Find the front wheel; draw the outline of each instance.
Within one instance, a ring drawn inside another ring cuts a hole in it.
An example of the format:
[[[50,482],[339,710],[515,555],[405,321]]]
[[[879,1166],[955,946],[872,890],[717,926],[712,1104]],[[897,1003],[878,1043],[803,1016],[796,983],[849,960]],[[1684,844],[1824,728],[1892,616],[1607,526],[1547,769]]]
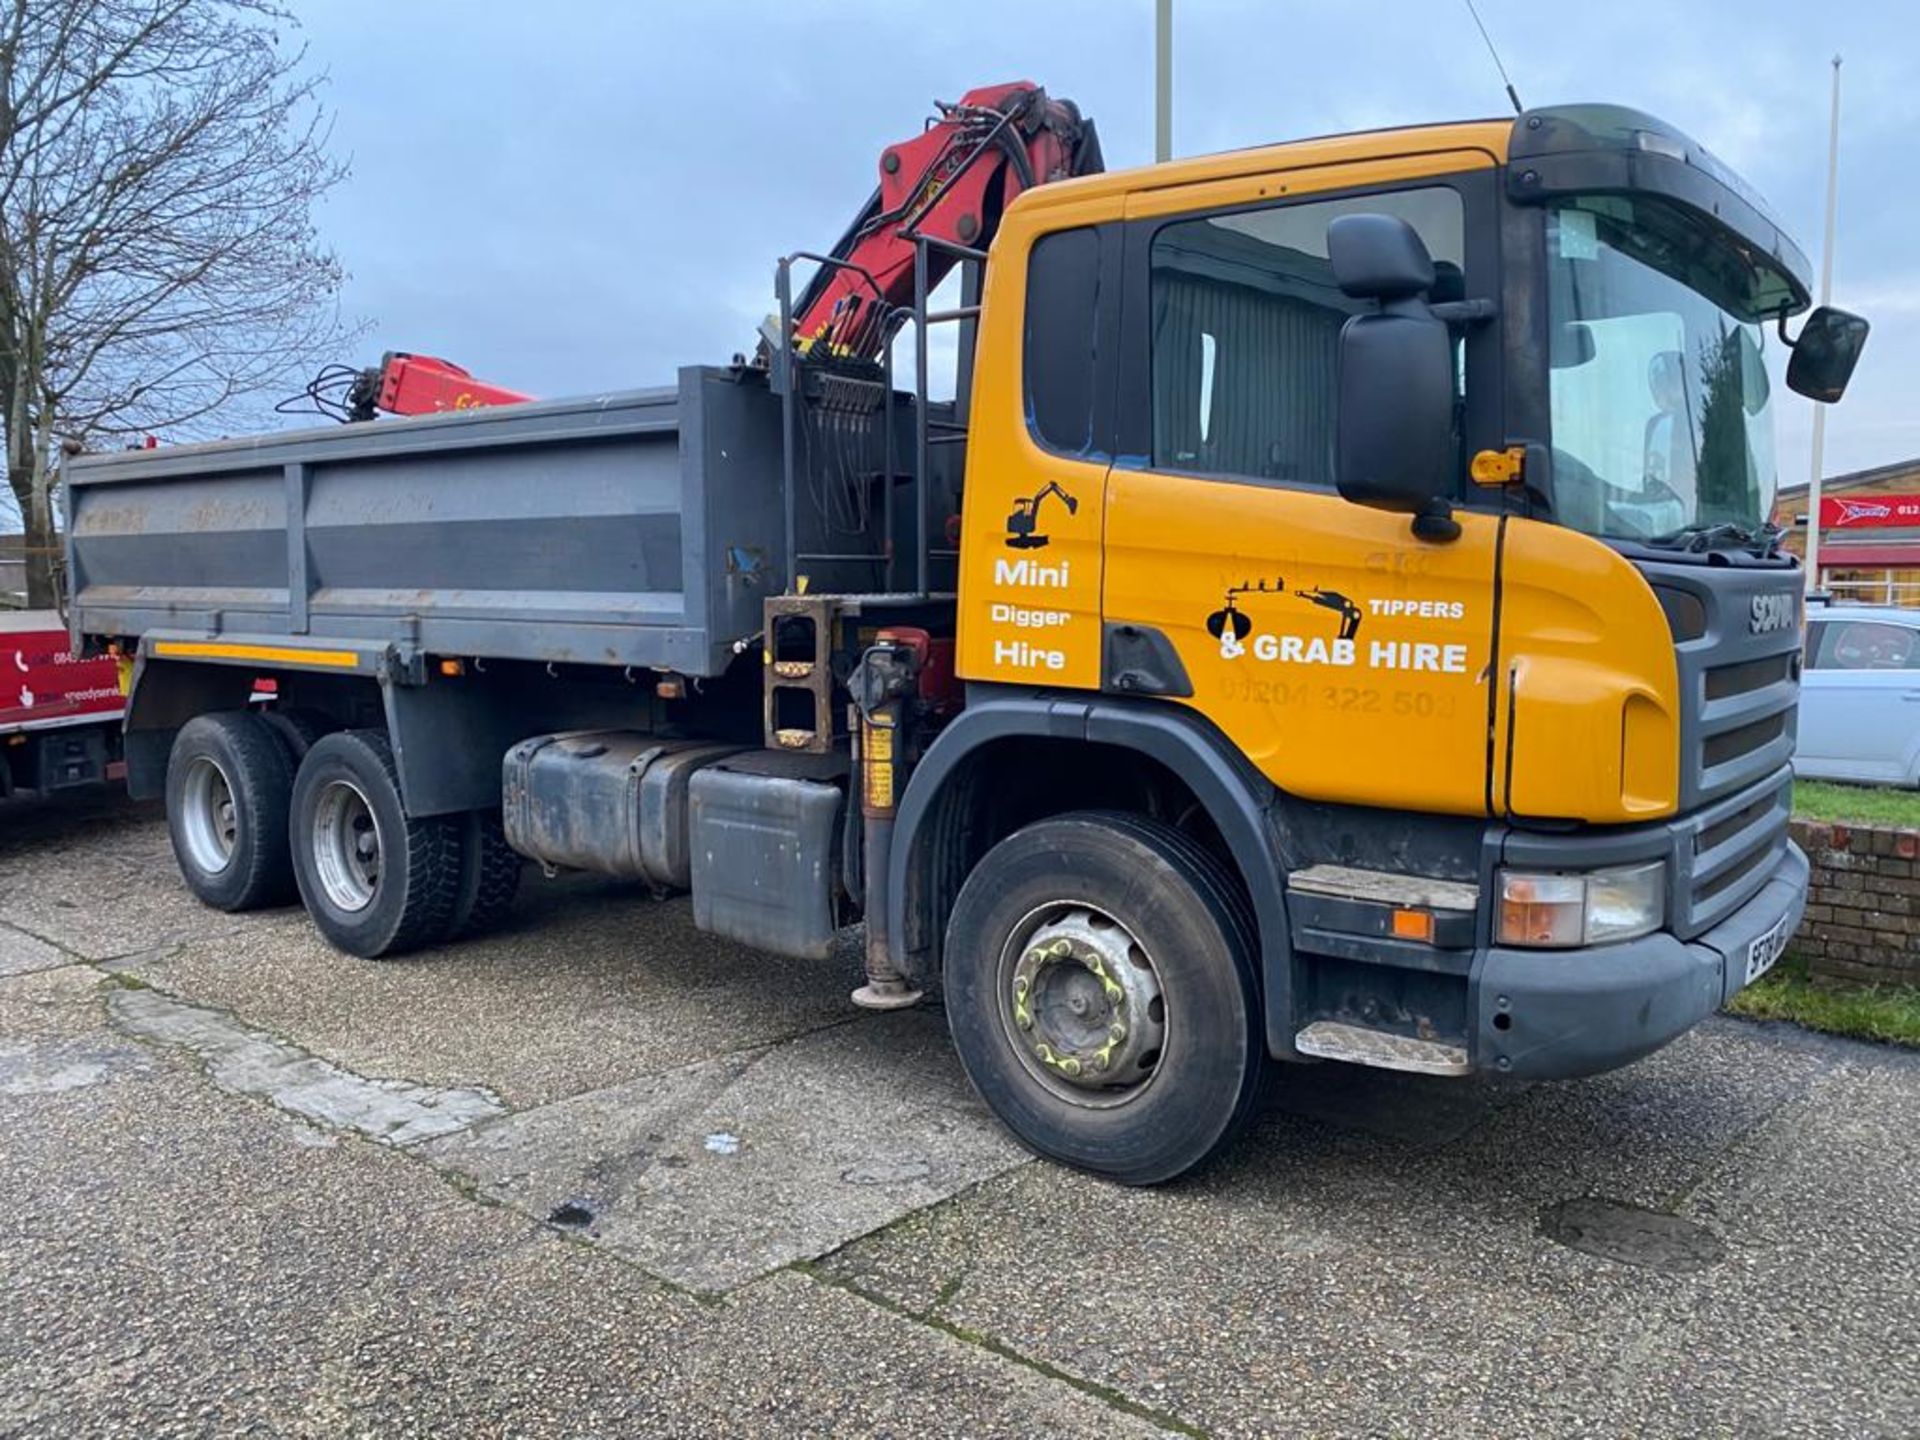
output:
[[[1143,817],[1087,811],[1036,822],[996,845],[970,874],[953,909],[945,950],[945,997],[954,1043],[972,1083],[997,1116],[1029,1147],[1050,1158],[1129,1184],[1158,1184],[1198,1167],[1227,1146],[1252,1112],[1265,1057],[1254,971],[1254,939],[1243,900],[1220,864],[1180,832]]]
[[[435,942],[448,934],[461,882],[460,832],[455,821],[444,817],[409,817],[404,810],[393,753],[384,733],[375,729],[331,733],[317,740],[303,758],[294,783],[291,828],[294,868],[302,898],[319,931],[337,948],[364,958],[382,958]]]

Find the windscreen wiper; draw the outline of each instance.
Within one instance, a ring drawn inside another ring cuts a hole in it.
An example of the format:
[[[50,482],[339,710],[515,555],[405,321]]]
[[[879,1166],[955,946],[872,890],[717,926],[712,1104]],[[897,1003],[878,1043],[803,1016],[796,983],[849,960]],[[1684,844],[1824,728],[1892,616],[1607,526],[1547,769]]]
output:
[[[1761,554],[1769,553],[1777,542],[1777,534],[1757,536],[1751,531],[1731,522],[1696,523],[1658,537],[1649,537],[1644,543],[1657,547],[1699,553],[1721,548],[1750,548]]]

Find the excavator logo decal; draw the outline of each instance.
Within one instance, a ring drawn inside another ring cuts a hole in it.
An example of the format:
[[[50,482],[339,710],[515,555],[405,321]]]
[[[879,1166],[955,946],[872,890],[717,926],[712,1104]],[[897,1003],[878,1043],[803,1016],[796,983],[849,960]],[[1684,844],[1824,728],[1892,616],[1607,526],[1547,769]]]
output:
[[[1263,579],[1257,583],[1246,581],[1226,589],[1223,607],[1208,616],[1206,626],[1208,633],[1220,642],[1222,659],[1234,659],[1246,653],[1246,643],[1252,629],[1252,619],[1238,607],[1239,596],[1251,594],[1288,595],[1284,578],[1276,576],[1270,581]],[[1340,592],[1311,587],[1292,591],[1292,596],[1338,614],[1340,621],[1337,639],[1350,651],[1363,617],[1361,608]]]
[[[1069,515],[1077,514],[1078,500],[1057,482],[1051,481],[1032,497],[1016,497],[1014,508],[1007,518],[1005,543],[1008,548],[1021,549],[1043,548],[1050,543],[1050,536],[1039,527],[1041,504],[1050,497],[1057,497],[1064,505]]]

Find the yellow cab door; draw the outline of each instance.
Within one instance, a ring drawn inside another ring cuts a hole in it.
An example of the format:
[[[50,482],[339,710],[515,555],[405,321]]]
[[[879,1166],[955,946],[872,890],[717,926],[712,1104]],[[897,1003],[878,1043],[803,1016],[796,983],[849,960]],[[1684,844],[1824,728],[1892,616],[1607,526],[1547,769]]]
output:
[[[1437,265],[1434,301],[1498,297],[1495,157],[1462,147],[1139,190],[1126,198],[1115,452],[1105,489],[1102,612],[1107,634],[1158,632],[1177,655],[1191,693],[1161,692],[1207,716],[1278,787],[1305,798],[1441,813],[1486,813],[1497,515],[1456,507],[1459,537],[1438,544],[1414,538],[1409,517],[1345,502],[1333,489],[1338,334],[1347,317],[1373,306],[1340,293],[1327,260],[1326,227],[1338,215],[1373,212],[1401,216],[1422,236]],[[1461,323],[1454,346],[1460,456],[1499,443],[1498,325]],[[1393,396],[1374,397],[1378,424],[1394,423]]]

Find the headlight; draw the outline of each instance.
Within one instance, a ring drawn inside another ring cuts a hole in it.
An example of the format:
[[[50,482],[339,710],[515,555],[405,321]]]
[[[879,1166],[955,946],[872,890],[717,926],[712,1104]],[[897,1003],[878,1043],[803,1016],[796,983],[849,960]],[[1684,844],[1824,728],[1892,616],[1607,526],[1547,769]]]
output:
[[[1625,940],[1659,929],[1665,910],[1665,863],[1657,860],[1645,864],[1596,870],[1575,875],[1501,870],[1498,875],[1500,902],[1497,938],[1501,944],[1534,947],[1565,947]]]

